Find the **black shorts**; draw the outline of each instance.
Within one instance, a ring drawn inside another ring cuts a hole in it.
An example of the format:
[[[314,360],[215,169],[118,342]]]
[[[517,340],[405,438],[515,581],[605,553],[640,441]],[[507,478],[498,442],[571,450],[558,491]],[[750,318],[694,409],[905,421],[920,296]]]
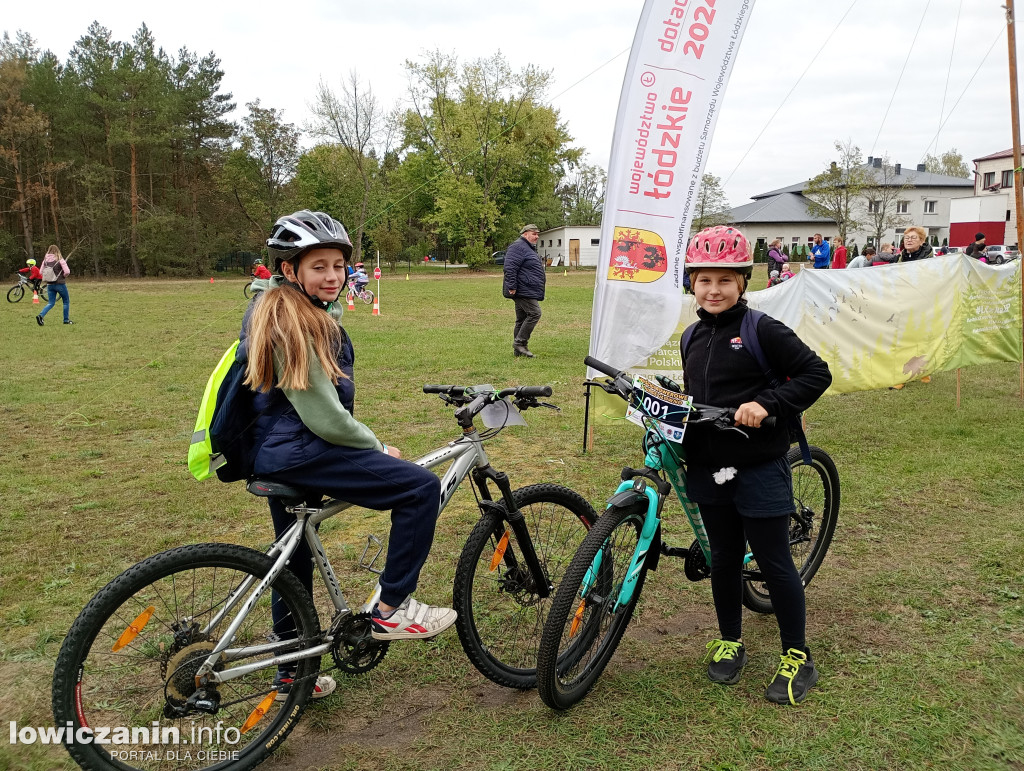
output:
[[[794,507],[791,468],[786,458],[781,457],[760,465],[737,467],[733,478],[718,485],[713,475],[721,469],[689,463],[687,471],[687,490],[690,498],[699,505],[734,505],[741,516],[759,518],[776,517],[794,513]]]

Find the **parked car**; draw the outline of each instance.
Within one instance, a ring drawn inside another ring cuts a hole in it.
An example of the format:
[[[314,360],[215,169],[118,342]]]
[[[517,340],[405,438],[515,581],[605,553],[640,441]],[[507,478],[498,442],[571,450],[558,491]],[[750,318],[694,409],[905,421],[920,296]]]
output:
[[[505,250],[495,251],[497,252],[492,253],[492,259],[495,264],[499,265],[503,265],[504,263],[506,252]]]
[[[957,254],[963,252],[963,248],[955,246],[948,246],[943,248],[946,254]]]
[[[1019,252],[1016,245],[1011,245],[1007,246],[1001,245],[989,245],[986,250],[986,257],[989,264],[1001,264],[1013,259],[1019,258]]]

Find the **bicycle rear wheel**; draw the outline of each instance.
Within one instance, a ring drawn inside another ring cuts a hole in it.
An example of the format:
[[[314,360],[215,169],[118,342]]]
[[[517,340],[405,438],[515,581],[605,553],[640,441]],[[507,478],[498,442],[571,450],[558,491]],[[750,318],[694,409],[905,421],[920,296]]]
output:
[[[207,629],[234,591],[248,578],[253,586],[268,573],[274,562],[261,552],[228,544],[200,544],[173,549],[146,559],[118,576],[90,601],[73,624],[60,650],[54,673],[52,699],[56,726],[93,729],[94,742],[63,741],[77,764],[95,771],[114,769],[250,769],[276,749],[298,721],[314,687],[320,657],[296,661],[295,680],[281,702],[271,698],[276,667],[263,668],[219,684],[212,699],[220,701],[216,710],[177,712],[197,690],[194,675],[243,605],[240,601],[222,622]],[[272,601],[294,622],[297,637],[291,651],[306,646],[319,637],[319,622],[312,601],[297,579],[286,569],[250,609],[231,646],[240,652],[229,662],[217,664],[216,671],[268,659],[268,652],[247,655],[240,649],[279,640],[273,633]],[[99,742],[99,732],[105,728],[126,728],[122,737],[112,730],[106,745]]]
[[[253,295],[252,286],[252,281],[246,283],[243,289],[243,293],[246,299],[250,299]]]
[[[553,602],[541,637],[537,667],[537,683],[540,696],[549,707],[561,710],[567,709],[583,698],[593,686],[614,653],[634,612],[646,578],[647,565],[641,565],[635,589],[629,602],[616,609],[619,594],[638,543],[647,510],[646,501],[608,509],[590,531],[569,566]],[[599,568],[593,570],[599,556]]]
[[[840,504],[840,482],[835,464],[825,451],[817,447],[810,447],[812,464],[805,464],[799,446],[793,446],[787,456],[792,471],[795,514],[790,519],[790,551],[804,586],[808,585],[822,563],[833,537],[837,522]],[[760,613],[772,613],[773,609],[767,584],[760,578],[755,559],[746,566],[743,587],[743,604],[751,610]]]
[[[515,534],[502,517],[489,512],[479,520],[467,540],[457,566],[454,588],[454,606],[458,613],[456,625],[461,643],[471,662],[485,677],[504,687],[527,689],[536,686],[537,647],[551,601],[567,566],[597,516],[590,504],[576,492],[555,484],[537,484],[513,491],[513,500],[524,516],[534,549],[553,588],[547,599],[539,596]]]
[[[20,301],[23,297],[25,293],[24,285],[18,284],[10,288],[7,294],[7,302],[15,303]]]

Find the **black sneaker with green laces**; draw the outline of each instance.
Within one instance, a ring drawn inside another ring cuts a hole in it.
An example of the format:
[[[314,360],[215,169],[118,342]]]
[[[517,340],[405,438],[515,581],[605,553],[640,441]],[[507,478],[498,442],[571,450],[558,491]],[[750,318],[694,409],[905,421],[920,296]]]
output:
[[[714,682],[729,685],[735,684],[739,681],[743,667],[747,664],[748,658],[742,643],[738,642],[716,639],[707,644],[708,653],[704,660],[711,658],[708,668],[708,678]]]
[[[790,648],[782,655],[779,669],[766,690],[765,697],[773,703],[797,705],[807,697],[808,690],[818,682],[818,672],[809,653],[795,648]]]

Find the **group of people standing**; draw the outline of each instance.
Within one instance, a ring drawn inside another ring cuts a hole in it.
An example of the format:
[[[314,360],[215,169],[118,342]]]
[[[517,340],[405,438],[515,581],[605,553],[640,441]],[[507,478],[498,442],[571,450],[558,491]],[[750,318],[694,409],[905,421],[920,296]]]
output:
[[[847,262],[848,251],[842,238],[835,239],[835,251],[819,232],[814,235],[811,250],[814,269],[836,269],[857,268],[915,261],[934,256],[933,247],[929,244],[926,230],[919,226],[910,226],[904,231],[901,248],[897,249],[891,242],[884,243],[877,249],[873,246],[865,247],[862,254]],[[788,260],[782,251],[782,240],[778,238],[770,242],[767,256],[769,276],[773,270],[782,271]],[[979,234],[983,244],[984,238],[983,234]]]

